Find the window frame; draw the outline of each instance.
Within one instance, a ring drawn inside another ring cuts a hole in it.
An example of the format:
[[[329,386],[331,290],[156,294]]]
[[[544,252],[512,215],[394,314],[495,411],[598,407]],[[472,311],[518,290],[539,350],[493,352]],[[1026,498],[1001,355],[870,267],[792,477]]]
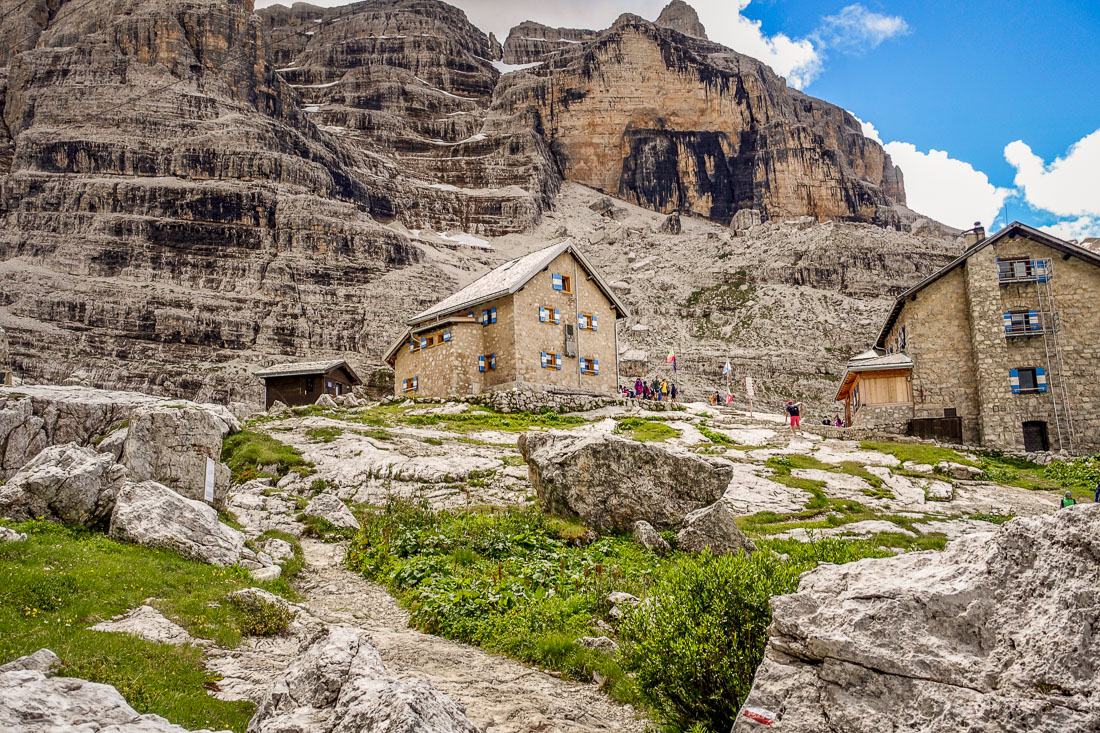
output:
[[[403,393],[406,394],[418,391],[418,376],[414,376],[403,379]]]

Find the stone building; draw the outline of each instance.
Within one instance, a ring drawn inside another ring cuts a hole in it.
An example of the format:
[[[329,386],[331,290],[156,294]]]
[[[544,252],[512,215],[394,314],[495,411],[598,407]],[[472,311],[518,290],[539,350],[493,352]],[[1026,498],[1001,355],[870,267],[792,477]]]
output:
[[[479,393],[516,387],[586,394],[613,394],[617,385],[617,323],[627,315],[625,307],[570,239],[505,263],[434,306],[408,320],[409,326],[385,354],[385,359],[395,370],[395,394],[440,397]]]
[[[852,426],[886,429],[924,437],[959,440],[1001,450],[1095,452],[1100,450],[1100,255],[1015,221],[987,239],[980,227],[966,233],[967,249],[959,258],[898,296],[880,332],[873,351],[853,358],[838,393]]]
[[[291,406],[313,404],[323,394],[335,396],[352,393],[352,388],[362,383],[360,379],[352,368],[343,360],[331,360],[329,361],[291,363],[272,366],[253,374],[264,382],[266,391],[265,408],[269,408],[277,400]]]
[[[13,382],[13,375],[10,357],[9,344],[5,331],[0,327],[0,386],[10,386]]]

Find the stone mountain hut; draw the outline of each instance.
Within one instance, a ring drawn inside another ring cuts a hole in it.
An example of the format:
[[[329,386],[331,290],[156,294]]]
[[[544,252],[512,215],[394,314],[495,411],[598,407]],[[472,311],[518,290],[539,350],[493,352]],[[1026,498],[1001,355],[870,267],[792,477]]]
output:
[[[323,394],[335,396],[352,393],[352,388],[362,383],[360,379],[345,360],[331,360],[329,361],[290,363],[274,365],[253,374],[264,382],[266,390],[265,408],[270,408],[273,403],[278,400],[289,406],[308,405],[313,404]]]
[[[967,248],[959,258],[899,295],[878,336],[873,350],[852,359],[835,399],[843,401],[850,425],[1017,451],[1069,450],[1076,453],[1100,451],[1100,255],[1015,221],[988,239],[980,226],[965,234]]]
[[[471,394],[515,387],[583,394],[613,394],[617,388],[618,321],[627,316],[626,308],[570,239],[505,263],[407,322],[408,326],[384,356],[395,371],[395,393],[399,395],[442,397]]]

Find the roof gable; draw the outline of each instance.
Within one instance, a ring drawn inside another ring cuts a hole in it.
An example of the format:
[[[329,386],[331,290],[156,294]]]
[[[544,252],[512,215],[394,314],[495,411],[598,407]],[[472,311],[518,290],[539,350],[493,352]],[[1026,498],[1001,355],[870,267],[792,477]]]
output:
[[[354,384],[361,384],[361,380],[344,359],[323,361],[286,363],[274,365],[253,373],[255,377],[266,380],[272,378],[296,376],[305,376],[325,374],[337,369],[343,369]]]
[[[414,326],[429,320],[450,314],[454,311],[473,306],[516,293],[560,255],[567,252],[574,257],[616,309],[619,319],[629,314],[625,307],[587,259],[573,244],[570,238],[562,242],[506,262],[435,305],[409,319],[408,324]]]
[[[1089,250],[1057,238],[1047,233],[1016,221],[979,243],[971,247],[953,261],[907,290],[898,296],[880,331],[875,343],[877,347],[884,348],[886,338],[901,312],[907,299],[963,265],[971,257],[979,251],[1013,235],[1020,235],[1060,252],[1067,257],[1075,257],[1096,266],[1100,267],[1100,255]]]

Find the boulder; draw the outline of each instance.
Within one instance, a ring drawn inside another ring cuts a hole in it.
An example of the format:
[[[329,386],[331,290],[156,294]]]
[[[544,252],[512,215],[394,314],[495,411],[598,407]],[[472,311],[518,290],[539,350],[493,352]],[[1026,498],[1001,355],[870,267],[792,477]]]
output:
[[[285,403],[279,400],[275,400],[267,410],[268,414],[279,414],[287,412],[289,410],[289,406]]]
[[[266,566],[250,570],[250,574],[253,580],[260,582],[271,581],[279,578],[282,572],[282,568],[276,564],[271,566]]]
[[[754,209],[741,209],[733,214],[730,225],[730,230],[736,233],[741,233],[749,230],[762,223],[762,213]]]
[[[734,733],[763,730],[753,716],[773,719],[771,730],[784,733],[816,733],[827,729],[858,733],[945,733],[964,729],[970,733],[1047,733],[1100,730],[1100,667],[1092,662],[1100,656],[1100,637],[1094,633],[1100,598],[1100,525],[1100,505],[1080,504],[1046,516],[1012,519],[994,532],[970,534],[953,541],[943,552],[925,551],[840,565],[824,564],[803,576],[797,593],[772,599],[773,616],[764,663],[757,671],[744,711],[733,726]]]
[[[664,555],[672,549],[667,541],[646,521],[641,520],[634,523],[633,533],[633,537],[636,542],[646,548],[660,555]]]
[[[742,551],[752,553],[756,548],[750,539],[741,531],[736,522],[736,516],[731,507],[724,501],[719,501],[714,504],[691,512],[685,518],[683,527],[676,535],[677,548],[690,552],[701,552],[708,547],[713,555],[733,554]]]
[[[578,639],[577,642],[580,646],[611,654],[619,652],[619,645],[607,636],[592,637],[586,636]]]
[[[607,595],[607,600],[611,607],[609,613],[610,618],[619,619],[624,615],[626,609],[638,605],[642,603],[641,599],[627,593],[619,591],[615,591]]]
[[[27,540],[27,533],[20,533],[10,528],[4,526],[0,526],[0,542],[22,542]]]
[[[631,531],[635,522],[643,520],[660,529],[676,527],[687,513],[717,501],[728,487],[733,474],[731,463],[714,457],[672,452],[659,446],[602,434],[580,435],[548,432],[522,434],[519,440],[519,448],[528,465],[530,478],[544,511],[564,516],[578,516],[585,525],[606,533]]]
[[[125,427],[114,430],[106,436],[97,444],[93,444],[94,449],[98,452],[108,454],[117,462],[122,462],[125,442],[129,434],[129,429]]]
[[[316,400],[315,405],[320,407],[330,409],[336,409],[338,406],[334,398],[331,395],[323,394]]]
[[[73,731],[107,733],[187,733],[187,729],[171,723],[157,715],[139,715],[113,686],[64,677],[46,677],[47,673],[59,664],[56,656],[48,650],[41,650],[33,655],[21,658],[0,668],[0,730],[27,733],[42,731]],[[210,733],[204,730],[195,733]]]
[[[123,463],[127,466],[134,481],[154,481],[166,485],[188,499],[205,500],[208,469],[213,471],[212,503],[219,508],[223,508],[230,481],[230,471],[220,460],[223,439],[229,433],[239,431],[240,426],[235,417],[226,409],[192,405],[157,404],[138,408],[131,417],[123,452]]]
[[[294,557],[294,553],[292,545],[287,541],[277,538],[271,538],[259,544],[259,549],[271,557],[274,562],[281,563]]]
[[[143,605],[126,613],[90,627],[94,631],[130,634],[151,642],[173,645],[184,645],[194,641],[186,630],[164,616],[156,609],[148,605]]]
[[[310,501],[303,512],[308,516],[320,517],[337,527],[359,530],[360,526],[358,521],[352,513],[340,499],[330,494],[319,494]]]
[[[344,402],[344,406],[350,409],[356,408],[360,407],[360,403],[354,394],[350,393],[345,396]]]
[[[979,468],[954,462],[942,461],[936,465],[936,472],[941,474],[946,475],[958,480],[977,480],[982,477],[983,471]]]
[[[378,653],[363,630],[334,626],[324,631],[269,687],[247,729],[249,733],[338,733],[356,731],[370,731],[378,733],[476,733],[477,729],[466,717],[461,707],[423,680],[396,679],[388,673]]]
[[[609,197],[601,197],[588,206],[591,210],[602,216],[612,218],[615,206]]]
[[[109,533],[111,537],[148,546],[164,547],[190,558],[216,565],[229,566],[238,562],[244,543],[244,534],[220,522],[216,511],[205,503],[184,497],[167,487],[152,481],[139,482],[128,482],[119,492],[111,519]]]
[[[94,527],[105,526],[115,504],[116,495],[127,479],[127,471],[110,456],[75,444],[47,447],[0,488],[0,516],[20,521],[42,517],[49,521]]]
[[[667,217],[663,222],[660,228],[661,233],[676,235],[680,234],[682,230],[682,227],[679,214],[675,212]]]

